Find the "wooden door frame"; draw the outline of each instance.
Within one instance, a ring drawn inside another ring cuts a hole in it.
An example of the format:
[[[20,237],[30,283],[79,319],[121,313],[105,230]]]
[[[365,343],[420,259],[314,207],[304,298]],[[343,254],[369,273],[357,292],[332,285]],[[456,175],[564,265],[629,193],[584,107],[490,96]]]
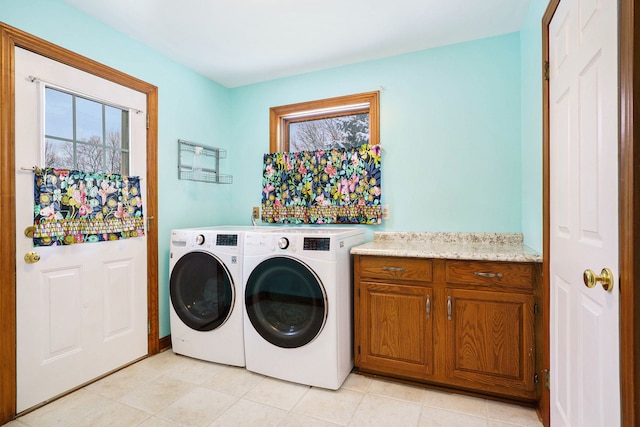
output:
[[[150,84],[0,22],[0,231],[4,237],[0,240],[0,354],[0,424],[10,421],[16,416],[16,281],[15,172],[15,124],[14,49],[19,47],[146,94],[149,123],[147,134],[146,214],[149,224],[147,231],[147,307],[149,324],[148,355],[156,354],[160,348],[158,317],[158,258],[157,207],[157,138],[158,88]]]
[[[636,184],[635,180],[640,178],[640,158],[640,150],[635,150],[635,135],[640,135],[640,109],[635,108],[635,93],[640,91],[640,29],[636,28],[635,11],[640,9],[640,0],[619,0],[619,110],[620,114],[619,129],[619,194],[620,324],[620,361],[621,409],[622,425],[626,427],[636,426],[640,421],[640,404],[636,404],[640,395],[640,326],[640,294],[635,288],[640,273],[640,251],[635,250],[636,242],[640,243],[640,183]],[[550,339],[549,335],[550,317],[549,234],[550,230],[549,209],[549,83],[543,79],[543,283],[543,369],[550,369]],[[551,0],[543,17],[542,23],[543,63],[549,60],[549,42],[548,27],[561,0]],[[540,403],[540,410],[545,427],[550,425],[550,396],[548,390],[544,389]]]

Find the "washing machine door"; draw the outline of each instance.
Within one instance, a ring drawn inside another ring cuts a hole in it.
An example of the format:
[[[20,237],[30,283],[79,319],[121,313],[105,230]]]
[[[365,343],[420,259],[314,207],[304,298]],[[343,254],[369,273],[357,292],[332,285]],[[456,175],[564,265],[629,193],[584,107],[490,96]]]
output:
[[[222,262],[211,254],[196,251],[187,253],[177,261],[170,274],[170,300],[177,315],[185,325],[195,330],[202,331],[210,331],[223,325],[231,313],[234,302],[234,286],[233,281],[228,270]]]
[[[325,290],[318,276],[305,264],[298,260],[286,257],[274,257],[261,262],[251,273],[247,280],[245,290],[245,308],[253,327],[265,340],[279,347],[288,348],[300,347],[314,340],[322,330],[326,320],[328,307]]]

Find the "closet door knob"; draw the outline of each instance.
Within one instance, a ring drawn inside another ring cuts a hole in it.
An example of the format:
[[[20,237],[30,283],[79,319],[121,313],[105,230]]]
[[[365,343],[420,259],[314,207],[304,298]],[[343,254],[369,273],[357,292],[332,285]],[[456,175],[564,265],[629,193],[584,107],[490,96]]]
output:
[[[608,268],[603,268],[600,275],[596,275],[596,273],[590,269],[585,270],[583,274],[583,280],[585,285],[589,288],[594,288],[599,281],[605,291],[611,291],[613,287],[613,282],[614,280],[612,271]]]

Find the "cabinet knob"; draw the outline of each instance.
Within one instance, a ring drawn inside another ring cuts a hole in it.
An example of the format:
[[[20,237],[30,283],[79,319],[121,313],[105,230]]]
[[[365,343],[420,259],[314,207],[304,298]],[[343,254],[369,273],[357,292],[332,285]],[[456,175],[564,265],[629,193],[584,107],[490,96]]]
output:
[[[427,295],[426,298],[426,318],[429,319],[430,319],[431,311],[431,304],[430,295]]]
[[[447,316],[448,320],[452,320],[452,298],[453,297],[449,296],[447,298]]]
[[[482,277],[491,278],[502,278],[504,274],[500,273],[494,273],[478,272],[474,272],[474,275]]]

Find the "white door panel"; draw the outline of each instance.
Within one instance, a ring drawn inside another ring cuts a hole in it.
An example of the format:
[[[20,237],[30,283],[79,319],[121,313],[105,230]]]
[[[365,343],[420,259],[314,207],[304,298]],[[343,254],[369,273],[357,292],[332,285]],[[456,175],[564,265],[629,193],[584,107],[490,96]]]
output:
[[[39,324],[49,323],[49,328],[42,330],[42,359],[45,363],[57,358],[81,351],[81,336],[82,312],[81,301],[83,300],[79,268],[72,267],[61,271],[42,271],[41,276],[42,289],[41,297],[42,318],[33,323],[34,329]],[[33,304],[37,304],[37,298]]]
[[[549,26],[549,50],[550,70],[549,93],[550,119],[550,276],[551,425],[556,426],[599,426],[620,425],[618,270],[618,131],[617,2],[592,0],[561,0]],[[614,277],[613,290],[606,292],[600,284],[588,289],[583,282],[583,272],[590,268],[598,275],[603,267],[611,268]]]
[[[568,401],[572,387],[576,387],[575,381],[572,380],[572,370],[570,369],[571,357],[572,336],[570,331],[571,323],[570,315],[571,286],[567,281],[556,275],[552,280],[551,289],[552,293],[551,298],[554,302],[552,306],[552,317],[557,320],[551,325],[550,338],[554,345],[554,350],[551,355],[551,366],[554,366],[554,386],[558,388],[551,396],[552,401],[551,406],[555,408],[557,417],[561,419],[561,423],[556,419],[554,423],[558,423],[558,425],[568,425],[567,421],[570,416],[570,406]]]
[[[27,169],[36,166],[43,167],[44,152],[43,133],[44,114],[43,99],[45,86],[61,89],[129,110],[130,126],[130,175],[146,176],[146,95],[16,47],[15,53],[16,125],[16,226],[17,274],[16,297],[17,359],[17,412],[23,411],[147,355],[147,290],[146,237],[63,246],[33,247],[33,242],[22,233],[24,229],[33,224],[33,173]],[[28,250],[40,254],[40,262],[27,264],[22,257]],[[143,204],[146,200],[144,183],[141,188]]]
[[[135,326],[133,321],[135,316],[134,308],[131,302],[135,300],[135,288],[130,286],[134,281],[133,275],[135,271],[133,263],[131,259],[128,260],[111,262],[104,265],[105,288],[105,292],[103,297],[105,318],[104,327],[104,332],[105,340],[109,340],[118,338],[125,334],[134,332]]]

